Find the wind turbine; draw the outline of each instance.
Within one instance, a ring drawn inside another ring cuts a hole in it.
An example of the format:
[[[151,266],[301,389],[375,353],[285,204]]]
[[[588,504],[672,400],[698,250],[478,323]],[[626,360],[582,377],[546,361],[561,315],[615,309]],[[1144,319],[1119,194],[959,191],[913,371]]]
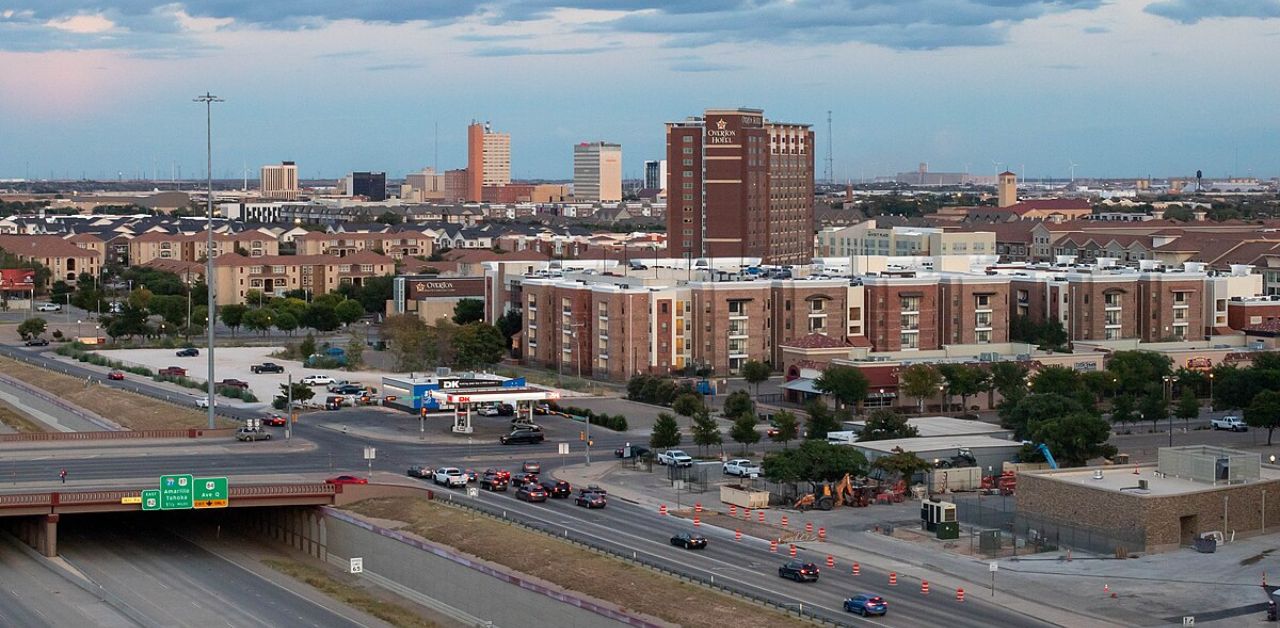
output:
[[[1000,162],[993,159],[992,163],[996,170],[996,174],[999,175],[1002,171],[1004,162]]]
[[[1074,186],[1074,173],[1075,169],[1079,164],[1070,159],[1068,160],[1070,172],[1070,182],[1073,188]]]

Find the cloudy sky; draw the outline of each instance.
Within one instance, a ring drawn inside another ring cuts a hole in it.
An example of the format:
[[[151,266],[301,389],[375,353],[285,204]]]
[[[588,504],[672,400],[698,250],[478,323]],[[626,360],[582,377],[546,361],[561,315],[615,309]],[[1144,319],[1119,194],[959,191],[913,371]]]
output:
[[[934,170],[994,173],[998,164],[1032,176],[1066,177],[1074,160],[1077,175],[1135,176],[1280,174],[1280,80],[1280,0],[488,0],[191,0],[0,0],[0,177],[135,177],[142,173],[203,175],[204,109],[191,98],[208,90],[227,100],[214,108],[214,175],[239,177],[243,168],[286,159],[298,161],[304,177],[334,177],[351,170],[383,170],[393,177],[436,163],[443,169],[465,165],[465,124],[477,118],[511,133],[514,177],[569,178],[573,142],[600,139],[623,143],[626,176],[639,176],[642,160],[659,157],[664,149],[663,122],[696,114],[706,107],[760,106],[771,119],[813,123],[819,135],[819,175],[827,148],[826,111],[832,110],[835,177],[852,180],[909,169],[924,160]]]

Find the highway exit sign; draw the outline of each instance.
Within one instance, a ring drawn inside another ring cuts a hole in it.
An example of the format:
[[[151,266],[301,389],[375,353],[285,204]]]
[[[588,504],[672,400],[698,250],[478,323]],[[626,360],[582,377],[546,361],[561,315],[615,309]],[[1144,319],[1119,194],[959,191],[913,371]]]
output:
[[[147,511],[160,510],[161,491],[157,490],[145,490],[141,492],[141,502],[142,510]]]
[[[226,477],[219,478],[194,478],[193,507],[197,509],[206,508],[227,508],[229,501],[228,481]]]
[[[192,475],[186,474],[164,475],[160,477],[160,510],[189,509],[193,508],[194,479]]]

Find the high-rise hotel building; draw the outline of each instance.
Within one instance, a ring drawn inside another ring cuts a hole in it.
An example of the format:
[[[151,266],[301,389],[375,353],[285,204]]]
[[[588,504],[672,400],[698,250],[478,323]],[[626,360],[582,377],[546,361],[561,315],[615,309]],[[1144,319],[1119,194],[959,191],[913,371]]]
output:
[[[297,165],[292,161],[285,161],[278,165],[266,165],[261,168],[260,181],[260,189],[262,197],[271,199],[288,200],[297,200],[299,193]]]

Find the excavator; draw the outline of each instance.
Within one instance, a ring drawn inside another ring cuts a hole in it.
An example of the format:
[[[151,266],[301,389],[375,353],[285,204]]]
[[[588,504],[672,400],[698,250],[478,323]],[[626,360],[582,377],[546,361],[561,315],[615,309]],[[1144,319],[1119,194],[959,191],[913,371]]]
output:
[[[841,506],[867,506],[871,500],[871,487],[854,486],[851,475],[845,474],[843,478],[835,483],[828,482],[814,483],[815,491],[803,496],[793,505],[797,509],[803,511],[812,509],[827,510]]]

